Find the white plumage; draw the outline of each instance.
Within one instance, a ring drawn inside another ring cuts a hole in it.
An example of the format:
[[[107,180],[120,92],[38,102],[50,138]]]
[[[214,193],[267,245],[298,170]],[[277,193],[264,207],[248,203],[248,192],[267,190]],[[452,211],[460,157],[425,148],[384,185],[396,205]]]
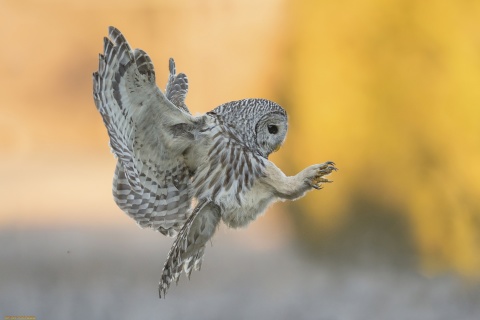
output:
[[[164,295],[173,280],[178,280],[182,270],[187,274],[200,268],[206,244],[213,235],[221,219],[230,227],[244,226],[252,221],[274,201],[299,198],[313,188],[320,189],[322,183],[331,182],[323,177],[336,170],[333,161],[311,166],[294,176],[288,177],[268,159],[269,154],[277,150],[282,144],[286,136],[288,124],[286,111],[275,103],[264,99],[248,99],[226,103],[203,115],[193,117],[185,104],[185,98],[188,91],[188,80],[185,74],[176,74],[174,60],[170,59],[170,73],[165,96],[155,83],[155,71],[151,60],[145,52],[139,49],[132,50],[118,29],[109,27],[109,37],[104,40],[104,54],[100,54],[99,70],[93,74],[94,82],[94,100],[106,126],[112,151],[118,159],[113,182],[113,196],[117,205],[143,227],[150,227],[166,235],[176,236],[164,267],[159,286],[160,296]]]

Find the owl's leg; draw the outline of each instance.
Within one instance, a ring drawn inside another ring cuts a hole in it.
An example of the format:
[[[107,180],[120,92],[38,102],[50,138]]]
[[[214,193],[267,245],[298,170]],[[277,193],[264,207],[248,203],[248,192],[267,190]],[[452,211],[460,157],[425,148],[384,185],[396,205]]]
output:
[[[284,200],[295,200],[305,195],[305,193],[313,189],[321,189],[323,183],[328,183],[333,182],[323,177],[328,175],[332,172],[338,170],[333,162],[329,161],[324,163],[313,165],[303,170],[295,176],[285,176],[285,174],[272,163],[267,167],[267,176],[265,179],[266,183],[270,185],[273,189],[273,194],[277,197]]]
[[[200,268],[206,243],[208,242],[215,232],[221,217],[220,208],[212,202],[205,200],[201,200],[195,208],[185,224],[180,231],[171,248],[164,266],[159,286],[159,294],[160,298],[165,295],[172,281],[178,281],[180,275],[183,270],[189,276],[192,271]]]

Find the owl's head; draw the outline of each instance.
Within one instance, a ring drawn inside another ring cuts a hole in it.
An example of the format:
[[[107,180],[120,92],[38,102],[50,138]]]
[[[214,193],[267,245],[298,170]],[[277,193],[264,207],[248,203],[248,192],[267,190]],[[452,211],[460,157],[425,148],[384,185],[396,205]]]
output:
[[[286,111],[279,105],[271,101],[263,99],[246,99],[225,103],[211,111],[221,117],[226,125],[231,128],[233,133],[239,136],[240,140],[253,151],[266,158],[273,152],[278,150],[283,143],[286,137],[288,126],[288,121]]]

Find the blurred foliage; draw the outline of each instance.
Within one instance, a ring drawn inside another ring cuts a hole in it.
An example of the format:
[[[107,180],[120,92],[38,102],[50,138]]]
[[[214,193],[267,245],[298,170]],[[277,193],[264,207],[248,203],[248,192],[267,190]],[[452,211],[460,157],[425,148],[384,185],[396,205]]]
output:
[[[290,92],[282,94],[289,108],[291,126],[289,140],[286,146],[295,171],[319,161],[334,160],[341,170],[330,177],[336,181],[318,194],[314,192],[294,204],[307,223],[302,223],[303,237],[318,240],[317,233],[336,231],[353,215],[362,217],[376,208],[382,208],[384,215],[403,215],[411,229],[411,236],[426,271],[454,270],[468,276],[480,275],[480,11],[480,2],[467,0],[433,1],[398,0],[392,1],[371,0],[361,1],[290,1],[292,42],[289,57],[290,73],[287,85]],[[358,199],[370,205],[357,207]]]
[[[156,65],[158,84],[165,87],[168,57],[175,57],[179,71],[188,73],[191,88],[187,101],[193,113],[204,112],[226,101],[249,97],[262,97],[279,101],[290,113],[290,129],[285,146],[272,158],[291,175],[311,164],[331,160],[341,169],[330,177],[336,182],[320,192],[313,192],[294,204],[300,238],[317,251],[337,252],[356,245],[356,240],[364,236],[385,246],[378,253],[405,252],[400,256],[408,260],[410,251],[417,252],[426,271],[455,270],[465,275],[479,275],[480,263],[480,96],[480,2],[473,0],[416,1],[412,0],[316,1],[299,0],[265,1],[244,0],[130,1],[25,0],[0,2],[0,37],[7,45],[0,53],[0,176],[3,205],[0,224],[31,227],[62,225],[133,223],[126,217],[122,217],[111,198],[110,185],[114,161],[108,150],[105,128],[93,104],[91,93],[91,72],[97,68],[98,56],[108,25],[115,25],[123,31],[133,46],[147,50]]]

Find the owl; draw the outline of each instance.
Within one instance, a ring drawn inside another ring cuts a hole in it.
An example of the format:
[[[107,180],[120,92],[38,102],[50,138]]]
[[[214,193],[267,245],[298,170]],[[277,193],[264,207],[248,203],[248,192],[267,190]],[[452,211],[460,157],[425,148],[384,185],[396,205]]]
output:
[[[247,99],[225,103],[205,114],[193,116],[185,104],[185,98],[188,91],[188,80],[185,74],[176,72],[174,60],[169,61],[169,78],[164,94],[157,86],[153,63],[147,53],[139,49],[132,49],[118,28],[109,27],[109,38],[104,38],[104,53],[99,55],[99,70],[93,73],[93,93],[96,107],[101,115],[109,136],[111,150],[117,159],[113,182],[113,195],[115,203],[143,228],[151,228],[175,239],[164,265],[159,285],[160,298],[165,295],[172,281],[177,281],[183,271],[189,278],[192,271],[200,269],[206,244],[213,236],[221,221],[231,228],[244,227],[265,211],[268,206],[278,200],[296,200],[312,189],[321,189],[323,184],[331,181],[324,177],[338,169],[332,161],[313,165],[293,176],[287,176],[273,163],[268,160],[269,155],[280,148],[286,137],[288,124],[286,111],[276,103],[263,99]]]

